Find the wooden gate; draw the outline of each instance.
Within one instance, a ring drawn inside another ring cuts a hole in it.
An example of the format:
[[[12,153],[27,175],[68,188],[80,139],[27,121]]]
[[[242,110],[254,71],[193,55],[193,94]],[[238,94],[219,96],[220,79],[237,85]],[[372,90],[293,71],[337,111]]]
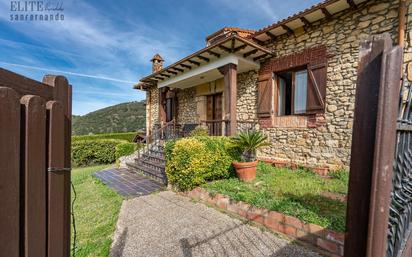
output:
[[[70,255],[70,151],[71,129],[71,87],[65,77],[59,76],[45,76],[42,83],[24,77],[0,68],[0,209],[0,255],[9,257],[28,256],[38,257],[42,256],[57,257]]]
[[[400,241],[410,241],[410,231],[412,219],[412,188],[410,182],[412,178],[411,156],[412,146],[411,141],[407,138],[402,139],[402,132],[397,131],[397,120],[399,109],[399,98],[402,81],[401,77],[402,71],[403,49],[399,46],[392,46],[392,41],[387,33],[370,39],[361,43],[359,58],[358,74],[352,144],[347,214],[347,230],[345,238],[345,249],[344,253],[346,257],[363,256],[372,257],[397,256],[401,257],[412,256],[405,254],[412,245],[394,246]],[[410,124],[409,110],[407,111],[407,116]],[[394,162],[395,150],[398,157]],[[409,139],[412,131],[408,131]]]

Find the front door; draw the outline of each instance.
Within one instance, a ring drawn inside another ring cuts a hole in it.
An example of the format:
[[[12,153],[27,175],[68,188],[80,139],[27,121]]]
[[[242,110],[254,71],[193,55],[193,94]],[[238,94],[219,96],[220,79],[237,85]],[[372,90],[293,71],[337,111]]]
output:
[[[222,135],[222,93],[218,93],[220,94],[216,94],[207,96],[207,122],[206,122],[209,129],[209,134],[214,136],[218,136]]]

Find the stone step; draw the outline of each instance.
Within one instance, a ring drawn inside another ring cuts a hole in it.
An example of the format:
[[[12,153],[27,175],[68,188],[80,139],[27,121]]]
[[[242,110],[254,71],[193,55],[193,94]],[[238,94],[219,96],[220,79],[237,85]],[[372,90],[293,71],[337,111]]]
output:
[[[142,156],[147,159],[159,162],[164,164],[165,163],[165,159],[163,153],[162,155],[158,154],[159,155],[153,154],[149,152],[150,153],[144,153]]]
[[[141,163],[145,166],[149,167],[154,166],[154,167],[159,168],[159,169],[164,171],[165,167],[165,163],[163,162],[154,161],[146,158],[141,158],[140,160],[136,160],[136,163]]]
[[[152,178],[166,185],[167,183],[167,179],[166,174],[164,170],[160,170],[156,168],[150,167],[144,165],[140,162],[135,162],[137,163],[127,163],[128,168],[132,171],[135,172],[139,173]]]

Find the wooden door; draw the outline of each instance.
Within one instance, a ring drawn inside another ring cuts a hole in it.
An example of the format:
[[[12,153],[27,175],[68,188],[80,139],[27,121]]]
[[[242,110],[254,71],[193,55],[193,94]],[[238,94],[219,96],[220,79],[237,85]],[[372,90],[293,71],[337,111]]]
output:
[[[221,93],[207,96],[207,119],[206,123],[209,128],[209,134],[212,135],[222,135],[222,116],[223,112],[222,107],[222,94]]]

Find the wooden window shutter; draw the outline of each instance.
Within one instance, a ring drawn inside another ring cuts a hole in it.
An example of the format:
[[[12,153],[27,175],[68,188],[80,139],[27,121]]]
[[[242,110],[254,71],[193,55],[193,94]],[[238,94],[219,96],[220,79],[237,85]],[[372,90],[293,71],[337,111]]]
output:
[[[320,113],[324,112],[325,108],[326,90],[327,72],[326,61],[322,63],[318,63],[314,65],[308,64],[308,79],[307,100],[306,113]]]
[[[258,118],[267,118],[271,116],[273,108],[272,99],[273,101],[273,89],[272,74],[270,73],[271,74],[267,74],[259,76],[258,83],[258,113]]]

